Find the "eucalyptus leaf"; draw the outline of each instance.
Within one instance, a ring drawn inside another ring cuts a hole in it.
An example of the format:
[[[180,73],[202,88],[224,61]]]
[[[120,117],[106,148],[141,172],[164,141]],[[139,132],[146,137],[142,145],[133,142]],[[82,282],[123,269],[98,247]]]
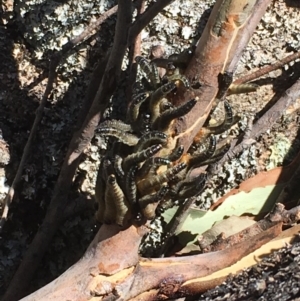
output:
[[[180,224],[177,230],[176,235],[182,232],[189,233],[193,235],[197,234],[198,235],[203,233],[211,228],[216,222],[221,221],[225,218],[235,215],[238,216],[248,214],[256,216],[262,213],[268,213],[274,205],[278,196],[284,187],[284,182],[277,185],[269,185],[262,187],[255,188],[248,192],[241,191],[237,194],[231,195],[214,211],[209,210],[207,211],[191,208],[189,210],[187,218]],[[179,207],[175,207],[168,209],[163,215],[166,222],[168,223]],[[186,241],[181,235],[180,241],[185,245]]]

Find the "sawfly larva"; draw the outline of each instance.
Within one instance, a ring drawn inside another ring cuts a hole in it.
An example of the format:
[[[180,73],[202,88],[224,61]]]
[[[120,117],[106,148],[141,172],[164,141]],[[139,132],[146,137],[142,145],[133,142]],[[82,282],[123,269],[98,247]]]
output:
[[[150,132],[145,134],[140,138],[135,147],[135,152],[140,151],[143,149],[144,149],[151,145],[156,144],[162,144],[163,146],[167,143],[167,139],[168,137],[165,133],[158,131],[152,131]]]
[[[153,156],[154,155],[162,149],[162,145],[158,144],[155,144],[141,151],[134,153],[131,154],[124,158],[123,163],[123,169],[126,170],[131,166],[140,163],[148,158]]]
[[[174,119],[179,118],[185,115],[189,112],[190,112],[197,102],[197,100],[193,99],[178,107],[172,108],[169,109],[163,112],[155,121],[153,125],[153,128],[163,131],[166,131],[170,125],[170,124]]]
[[[116,138],[121,142],[127,145],[132,146],[136,145],[138,143],[139,139],[138,137],[132,134],[124,132],[121,130],[115,129],[113,128],[99,127],[97,131],[100,135],[107,136],[111,136]]]

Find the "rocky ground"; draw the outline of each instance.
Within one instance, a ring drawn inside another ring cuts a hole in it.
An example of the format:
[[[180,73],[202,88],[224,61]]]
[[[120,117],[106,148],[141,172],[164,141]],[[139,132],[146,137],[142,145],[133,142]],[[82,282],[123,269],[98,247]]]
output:
[[[0,41],[1,56],[0,81],[0,137],[3,141],[0,164],[0,197],[3,199],[14,177],[33,123],[35,113],[44,91],[47,82],[48,60],[52,52],[61,48],[67,41],[80,33],[91,20],[95,20],[99,15],[116,4],[115,1],[100,1],[96,4],[90,0],[63,1],[45,0],[18,1],[8,0],[2,2],[1,10]],[[5,228],[0,237],[0,295],[4,292],[26,249],[42,221],[52,195],[52,190],[60,169],[92,71],[98,58],[104,56],[112,43],[115,15],[103,24],[100,33],[70,53],[59,67],[58,74],[54,89],[48,102],[28,161],[23,172]],[[204,192],[198,204],[202,208],[207,208],[222,195],[247,178],[261,171],[290,162],[300,148],[298,131],[300,100],[284,112],[278,112],[278,123],[271,129],[260,136],[256,144],[226,166],[227,171],[233,176],[217,181],[213,188]],[[275,62],[300,49],[300,37],[299,30],[300,11],[296,1],[279,1],[273,1],[246,49],[235,74],[236,78],[264,66]],[[148,57],[153,46],[161,45],[167,56],[181,51],[197,41],[205,25],[213,1],[192,1],[176,0],[158,16],[142,33],[142,53]],[[32,290],[43,285],[56,277],[79,259],[88,245],[98,227],[93,217],[93,212],[84,212],[79,216],[68,220],[58,232],[33,283]],[[256,81],[261,86],[257,93],[229,98],[236,113],[246,117],[257,112],[266,106],[268,102],[290,86],[299,76],[299,60],[289,64]],[[79,194],[93,195],[93,191],[100,153],[105,151],[105,143],[96,137],[85,154],[85,158],[80,165],[70,197],[75,197]],[[281,266],[265,273],[275,275],[281,268],[290,267],[286,275],[296,277],[298,245],[288,248],[269,260]],[[227,293],[233,296],[235,287],[227,285],[228,290],[221,288],[204,296],[201,300],[209,300],[213,298],[226,298],[217,300],[250,300],[247,295],[231,297],[237,299],[226,299]],[[108,113],[114,116],[121,116],[125,106],[122,84]],[[270,283],[270,278],[286,280],[276,276],[261,277],[259,284]],[[262,290],[266,300],[273,298],[267,288]],[[295,288],[288,297],[279,300],[290,300],[298,294]],[[290,254],[285,260],[276,260]],[[247,283],[255,286],[249,277]],[[221,297],[220,290],[225,293]]]
[[[262,262],[250,269],[244,271],[234,277],[229,277],[226,282],[212,290],[208,291],[196,300],[207,301],[213,300],[218,301],[223,301],[243,300],[252,301],[256,300],[261,301],[278,300],[282,301],[291,300],[299,300],[300,292],[299,278],[300,276],[300,267],[299,263],[300,257],[300,245],[298,241],[292,245],[287,246],[265,258]]]

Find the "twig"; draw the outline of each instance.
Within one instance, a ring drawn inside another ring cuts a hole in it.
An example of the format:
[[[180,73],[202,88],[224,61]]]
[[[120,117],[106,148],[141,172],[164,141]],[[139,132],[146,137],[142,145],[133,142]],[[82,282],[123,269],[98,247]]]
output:
[[[208,166],[207,170],[206,170],[209,176],[213,176],[213,175],[217,174],[221,167],[224,166],[225,162],[227,162],[238,156],[241,152],[248,148],[256,142],[255,139],[251,138],[251,133],[253,126],[253,116],[250,116],[248,120],[247,125],[242,138],[242,140],[239,144],[239,139],[232,139],[230,148],[226,154],[217,162]]]
[[[271,128],[274,124],[281,116],[291,104],[295,100],[300,97],[300,79],[298,79],[290,88],[286,90],[275,104],[256,121],[254,122],[250,138],[254,139],[264,132]]]
[[[114,14],[117,13],[118,9],[118,5],[116,5],[110,9],[102,14],[97,20],[98,21],[93,22],[87,26],[85,30],[80,34],[76,37],[69,41],[62,47],[61,53],[62,57],[65,54],[75,46],[76,46],[83,42],[93,35],[96,34],[99,29],[100,25],[108,18]]]
[[[163,8],[170,4],[174,0],[162,0],[154,3],[148,8],[147,8],[145,12],[137,18],[131,27],[129,31],[128,40],[128,45],[132,44],[134,41],[136,37],[142,30],[144,28],[150,23],[157,14],[161,12]]]
[[[227,236],[226,238],[224,233],[219,234],[213,242],[209,242],[211,243],[207,245],[205,239],[199,241],[201,252],[206,253],[213,252],[226,249],[233,246],[239,242],[246,240],[248,240],[253,236],[264,231],[269,228],[275,224],[270,221],[266,219],[263,219],[252,225],[243,230],[228,237]]]
[[[36,116],[28,139],[25,146],[19,166],[13,181],[6,196],[4,200],[4,209],[1,217],[0,224],[0,234],[3,228],[3,227],[8,215],[9,209],[13,199],[14,195],[15,189],[21,178],[22,172],[25,164],[28,158],[30,150],[38,129],[38,126],[42,118],[43,112],[49,95],[52,89],[56,73],[55,71],[58,64],[58,59],[53,58],[50,63],[49,72],[49,76],[47,85],[42,99],[38,108],[36,112]]]
[[[164,241],[160,248],[157,250],[155,255],[159,257],[164,257],[165,255],[172,243],[172,239],[174,238],[174,235],[178,228],[181,222],[185,220],[188,214],[188,210],[195,202],[197,198],[198,197],[192,197],[187,200],[181,205],[178,208],[176,212],[171,220],[168,225],[166,232],[165,240]]]
[[[83,101],[82,107],[79,113],[75,131],[80,130],[85,119],[90,109],[103,77],[109,57],[109,52],[107,52],[107,54],[98,63],[93,72]]]
[[[213,242],[209,241],[209,242],[204,239],[200,239],[199,242],[200,248],[203,253],[213,252],[226,249],[242,241],[247,240],[251,237],[256,235],[272,227],[276,223],[282,222],[286,225],[291,225],[299,220],[300,216],[300,207],[295,207],[289,210],[285,209],[283,204],[277,203],[274,207],[270,213],[253,225],[250,226],[239,232],[234,234],[227,237],[221,233],[216,238]]]
[[[30,246],[5,295],[3,301],[10,301],[18,299],[23,293],[28,284],[32,278],[48,246],[60,223],[64,220],[67,200],[67,195],[76,169],[79,163],[80,155],[93,136],[94,131],[100,120],[101,113],[106,107],[109,100],[115,88],[121,69],[121,65],[129,39],[126,30],[130,27],[131,19],[131,1],[125,0],[119,2],[116,32],[113,46],[102,78],[101,83],[87,116],[79,130],[75,132],[71,142],[57,182],[54,191],[52,199],[43,223]],[[150,22],[149,17],[155,16],[158,12],[154,8],[161,8],[160,3],[155,3],[151,8],[148,14],[143,15],[141,22],[136,22],[131,33],[131,38],[135,38],[135,33],[138,33]],[[165,6],[172,1],[163,1]]]
[[[133,43],[134,44],[128,45],[129,49],[129,56],[128,54],[129,62],[129,74],[127,82],[128,82],[127,87],[127,93],[126,93],[128,102],[132,97],[132,86],[136,79],[137,69],[137,65],[134,61],[135,57],[141,54],[141,31],[135,38]],[[143,0],[137,7],[137,18],[142,14],[144,13],[145,9],[145,1]]]
[[[265,132],[273,126],[274,124],[282,115],[291,104],[295,100],[300,97],[300,79],[299,79],[288,89],[287,89],[274,105],[257,120],[253,124],[248,130],[247,136],[243,139],[241,143],[237,144],[238,142],[238,138],[232,141],[230,150],[226,153],[222,159],[209,167],[208,172],[211,175],[216,174],[218,169],[226,162],[237,156],[240,153],[246,148],[250,147],[255,141],[255,140],[260,134]]]
[[[110,17],[118,11],[118,5],[116,5],[110,9],[102,14],[96,21],[89,24],[83,32],[65,44],[60,52],[61,56],[65,55],[69,50],[85,41],[89,38],[95,34],[96,34],[103,22],[104,22]],[[137,0],[133,2],[133,6],[138,7],[139,7],[144,0]]]
[[[68,151],[55,187],[53,196],[43,223],[31,244],[2,301],[13,301],[19,299],[24,292],[32,278],[50,242],[58,227],[65,217],[65,210],[68,203],[67,195],[72,182],[75,171],[79,163],[80,155],[93,136],[96,127],[100,119],[102,109],[106,106],[109,99],[113,92],[120,74],[122,61],[124,56],[127,45],[127,31],[131,23],[131,0],[123,0],[119,2],[119,11],[116,26],[116,32],[114,42],[101,84],[91,108],[81,129],[75,133],[70,143]]]
[[[296,223],[300,220],[300,206],[297,206],[289,210],[286,210],[283,204],[279,203],[277,203],[272,210],[269,215],[267,215],[265,219],[267,219],[272,222],[283,222],[283,224],[288,225],[292,225]]]
[[[281,60],[278,61],[271,65],[265,66],[254,72],[241,77],[233,82],[233,84],[240,84],[255,80],[256,79],[275,70],[280,68],[286,64],[299,58],[300,58],[300,51],[295,53],[294,53]]]
[[[31,146],[37,132],[37,129],[42,117],[45,105],[52,88],[55,77],[56,76],[55,71],[62,57],[70,50],[75,46],[81,43],[93,34],[96,29],[98,30],[100,26],[106,19],[112,15],[117,12],[118,6],[116,5],[111,9],[101,15],[96,22],[94,22],[87,27],[81,34],[74,38],[62,47],[62,50],[55,53],[50,60],[48,82],[42,99],[39,107],[36,113],[36,117],[33,125],[27,142],[25,146],[23,154],[17,171],[14,179],[11,185],[7,195],[4,201],[4,208],[0,222],[0,234],[2,230],[5,222],[7,218],[10,206],[14,196],[15,188],[19,182],[22,174],[23,169],[28,157]],[[93,87],[95,87],[95,83],[93,81]],[[99,79],[99,76],[96,78]]]
[[[108,18],[117,12],[118,6],[119,5],[117,5],[112,8],[106,12],[103,13],[96,21],[89,24],[85,30],[80,34],[71,40],[69,41],[64,45],[63,45],[61,50],[56,52],[54,55],[59,61],[64,55],[66,55],[68,51],[77,46],[83,42],[89,39],[92,35],[96,34],[103,22],[105,22],[107,18]],[[46,78],[46,71],[39,76],[37,80],[36,80],[28,86],[27,85],[27,89],[32,89],[33,86],[40,82],[45,78]]]

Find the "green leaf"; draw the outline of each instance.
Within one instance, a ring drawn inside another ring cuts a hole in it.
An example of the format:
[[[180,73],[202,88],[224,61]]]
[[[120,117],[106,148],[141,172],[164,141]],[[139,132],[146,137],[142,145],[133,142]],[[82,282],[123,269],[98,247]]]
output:
[[[246,214],[250,214],[255,216],[262,213],[268,213],[274,205],[278,196],[284,187],[284,183],[276,185],[269,185],[265,187],[260,187],[252,189],[250,192],[246,192],[242,191],[236,194],[229,196],[216,210],[212,211],[211,210],[207,211],[191,208],[189,210],[188,216],[178,228],[176,234],[183,232],[189,232],[189,235],[199,235],[210,229],[215,223],[222,220],[227,217],[235,215],[236,216],[240,216]],[[179,207],[174,207],[167,210],[163,215],[166,222],[169,222]],[[180,240],[183,244],[186,239],[181,235]]]

